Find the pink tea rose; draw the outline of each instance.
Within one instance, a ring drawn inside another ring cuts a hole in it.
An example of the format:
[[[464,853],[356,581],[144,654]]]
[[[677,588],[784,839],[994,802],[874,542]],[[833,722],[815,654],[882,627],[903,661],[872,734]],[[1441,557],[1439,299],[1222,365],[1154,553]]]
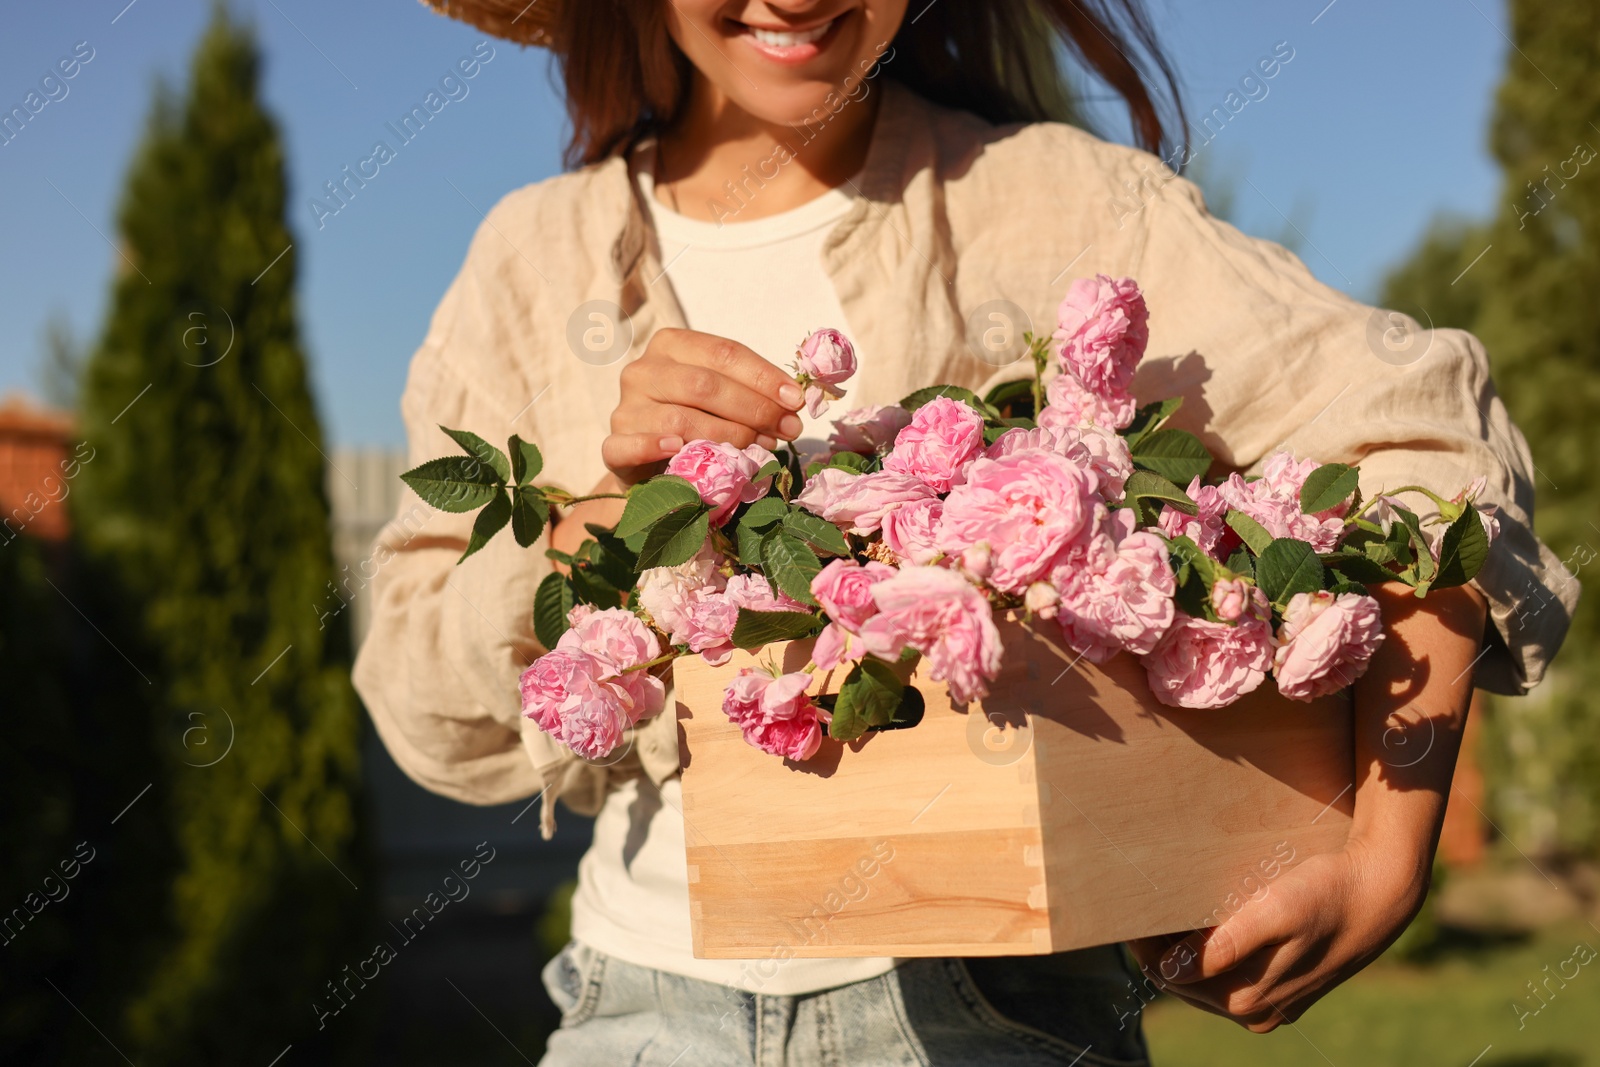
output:
[[[954,571],[937,567],[904,567],[893,577],[875,584],[871,591],[880,611],[861,626],[861,637],[868,652],[893,663],[908,646],[927,657],[932,679],[947,682],[952,701],[962,704],[987,694],[987,682],[998,675],[1002,648],[999,633],[993,621],[991,606],[983,593]]]
[[[1217,489],[1228,506],[1249,515],[1276,537],[1291,538],[1309,543],[1319,552],[1329,552],[1336,548],[1345,528],[1342,519],[1346,507],[1342,505],[1314,515],[1307,515],[1301,509],[1299,494],[1305,479],[1320,465],[1313,460],[1296,461],[1290,452],[1280,451],[1270,456],[1264,465],[1262,477],[1248,482],[1236,472]]]
[[[1252,585],[1243,579],[1221,579],[1213,584],[1210,601],[1213,609],[1221,620],[1227,622],[1237,622],[1253,604]]]
[[[865,654],[866,650],[858,637],[834,623],[829,623],[817,636],[812,647],[811,660],[817,670],[824,672],[831,671],[844,664],[859,661]]]
[[[967,480],[946,498],[938,534],[940,548],[954,556],[984,542],[990,547],[985,576],[990,585],[1003,592],[1021,594],[1031,584],[1047,575],[1062,552],[1083,535],[1094,516],[1096,481],[1084,469],[1059,454],[1031,448],[994,459],[980,458],[968,469]]]
[[[719,666],[727,661],[733,651],[732,636],[740,608],[756,611],[789,611],[808,612],[809,608],[772,587],[764,576],[750,572],[730,578],[721,592],[702,589],[691,596],[688,617],[681,640],[710,664]]]
[[[1158,519],[1158,527],[1169,539],[1187,535],[1206,554],[1219,561],[1227,558],[1241,543],[1239,535],[1224,522],[1228,504],[1217,487],[1203,484],[1197,476],[1189,484],[1185,492],[1197,504],[1197,513],[1191,516],[1170,506],[1163,506]]]
[[[859,474],[835,468],[824,468],[814,475],[793,502],[855,535],[868,536],[879,529],[886,514],[895,508],[935,496],[934,489],[916,475],[888,470]]]
[[[1214,622],[1177,612],[1175,620],[1153,650],[1142,658],[1154,696],[1167,705],[1194,709],[1209,709],[1227,706],[1260,686],[1273,662],[1274,641],[1270,622],[1270,605],[1260,590],[1254,590],[1253,603],[1237,623]]]
[[[703,589],[719,591],[726,586],[726,579],[718,570],[719,556],[707,545],[694,559],[677,566],[645,569],[640,575],[636,590],[639,604],[658,628],[669,635],[673,643],[688,643],[683,635],[688,619],[693,594]]]
[[[897,569],[876,561],[860,564],[851,559],[831,560],[813,579],[810,590],[832,622],[854,633],[878,609],[871,592],[874,584],[897,574]]]
[[[854,375],[857,369],[857,358],[851,342],[837,329],[826,328],[813,331],[802,343],[798,351],[796,366],[799,379],[804,388],[807,410],[813,418],[821,416],[826,409],[829,400],[842,398],[844,393],[837,387]]]
[[[1054,430],[1036,426],[1032,428],[1013,427],[1005,430],[984,450],[984,456],[993,460],[1018,452],[1034,450],[1064,452],[1063,436]]]
[[[1149,341],[1149,312],[1139,287],[1131,278],[1115,279],[1103,275],[1075,280],[1059,306],[1054,337],[1063,371],[1074,374],[1089,391],[1103,397],[1125,394]]]
[[[568,615],[571,626],[557,642],[557,650],[580,650],[594,657],[605,669],[604,680],[622,688],[629,695],[629,706],[626,710],[629,725],[662,710],[665,693],[664,684],[646,669],[633,669],[661,655],[660,643],[655,633],[631,612],[621,608],[597,610],[588,605],[578,605],[589,610],[581,612],[576,608]]]
[[[1131,394],[1119,392],[1103,396],[1090,391],[1072,373],[1062,372],[1049,382],[1046,389],[1046,406],[1036,420],[1039,426],[1057,430],[1089,425],[1097,425],[1110,430],[1120,430],[1131,424],[1137,412],[1137,402]]]
[[[1165,542],[1154,533],[1133,530],[1134,516],[1125,508],[1105,517],[1095,535],[1067,554],[1051,576],[1060,598],[1054,610],[1066,644],[1092,662],[1102,663],[1121,650],[1139,656],[1149,653],[1173,623],[1175,582]]]
[[[707,663],[715,665],[726,663],[734,650],[731,639],[740,606],[736,600],[725,591],[715,591],[707,587],[694,593],[690,597],[688,613],[681,630],[673,635],[675,640],[687,645],[693,651],[701,654]]]
[[[748,743],[766,752],[796,761],[802,761],[816,754],[821,738],[819,710],[806,692],[813,677],[801,671],[777,677],[747,667],[740,670],[726,689],[723,708],[730,721],[737,725]]]
[[[942,495],[964,480],[965,468],[983,452],[983,417],[968,405],[941,395],[918,408],[913,414],[909,424],[897,434],[894,447],[885,460],[884,470],[916,476]]]
[[[624,728],[632,721],[633,697],[621,686],[600,680],[610,669],[597,658],[577,647],[558,649],[536,659],[522,674],[519,683],[523,716],[533,720],[540,729],[587,759],[603,759],[620,744]]]
[[[624,726],[628,716],[622,701],[613,698],[581,702],[563,718],[563,729],[558,739],[579,756],[592,760],[604,760],[622,743]],[[612,683],[602,683],[599,688],[603,691],[619,689]]]
[[[902,561],[915,565],[931,564],[942,555],[937,538],[937,532],[943,511],[943,501],[932,496],[889,509],[881,518],[882,543]]]
[[[1377,601],[1369,596],[1321,591],[1295,594],[1284,610],[1272,669],[1280,692],[1290,699],[1307,701],[1342,690],[1364,674],[1375,651],[1385,638],[1381,609]]]
[[[859,660],[865,651],[860,641],[851,641],[861,625],[878,610],[870,591],[874,584],[897,573],[896,569],[881,562],[870,561],[863,565],[849,559],[834,559],[820,571],[811,584],[811,592],[831,620],[818,636],[813,648],[812,661],[819,670],[828,671],[845,662]]]
[[[665,472],[685,479],[695,487],[704,502],[712,508],[709,518],[712,525],[720,525],[742,503],[750,503],[766,495],[771,485],[771,478],[753,481],[756,472],[776,458],[768,451],[756,444],[740,450],[730,444],[705,440],[695,440],[687,443],[667,464]]]
[[[911,413],[896,404],[852,409],[833,422],[834,429],[829,438],[829,445],[836,451],[870,455],[885,451],[892,447],[897,434],[911,422]]]
[[[787,611],[810,612],[810,608],[773,587],[767,578],[760,574],[748,573],[734,576],[727,581],[726,595],[741,607],[758,611]]]
[[[1134,468],[1126,440],[1118,433],[1096,425],[1051,427],[1040,426],[1030,429],[1017,427],[1006,430],[985,450],[985,457],[996,459],[1020,451],[1039,449],[1058,453],[1095,475],[1097,480],[1096,491],[1108,502],[1118,502],[1122,497],[1125,483]]]

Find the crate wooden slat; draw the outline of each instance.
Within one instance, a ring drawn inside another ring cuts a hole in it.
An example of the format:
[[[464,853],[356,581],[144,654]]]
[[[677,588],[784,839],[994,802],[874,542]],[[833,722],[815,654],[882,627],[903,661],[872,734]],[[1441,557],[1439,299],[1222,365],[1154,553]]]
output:
[[[724,688],[739,668],[774,659],[795,670],[809,659],[809,642],[770,646],[714,668],[691,656],[674,664],[695,955],[704,958],[1043,954],[1215,924],[1293,864],[1345,843],[1353,804],[1350,705],[1345,695],[1307,704],[1282,700],[1269,684],[1231,707],[1215,711],[1174,710],[1154,701],[1137,660],[1122,654],[1100,667],[1075,658],[1047,635],[1006,620],[1004,669],[985,702],[957,710],[921,663],[911,680],[925,699],[925,718],[913,728],[875,732],[847,745],[829,740],[804,764],[781,760],[748,746],[720,709]],[[812,692],[835,692],[844,671],[821,678]]]

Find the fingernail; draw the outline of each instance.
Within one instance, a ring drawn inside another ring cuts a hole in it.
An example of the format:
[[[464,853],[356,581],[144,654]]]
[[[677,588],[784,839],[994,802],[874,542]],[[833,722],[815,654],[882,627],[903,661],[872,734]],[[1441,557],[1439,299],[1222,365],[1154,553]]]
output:
[[[659,447],[662,452],[674,454],[683,448],[684,442],[681,437],[673,436],[664,436],[659,439]]]
[[[803,392],[796,384],[786,383],[779,390],[780,401],[785,405],[791,408],[798,408],[803,401]]]
[[[770,451],[776,448],[778,443],[776,439],[767,435],[762,434],[757,436],[757,444]]]
[[[781,419],[778,427],[780,435],[785,438],[792,439],[800,434],[802,427],[801,419],[794,415],[786,415]]]

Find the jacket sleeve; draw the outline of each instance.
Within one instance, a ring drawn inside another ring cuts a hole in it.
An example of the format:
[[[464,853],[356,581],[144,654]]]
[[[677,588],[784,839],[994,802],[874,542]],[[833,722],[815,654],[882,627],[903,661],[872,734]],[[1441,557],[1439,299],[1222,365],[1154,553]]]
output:
[[[1482,474],[1488,486],[1478,501],[1498,508],[1499,534],[1475,583],[1490,605],[1485,654],[1476,669],[1476,685],[1500,693],[1520,694],[1537,684],[1565,636],[1578,597],[1578,583],[1532,529],[1535,485],[1542,478],[1492,382],[1487,354],[1476,338],[1458,329],[1425,329],[1406,317],[1360,303],[1316,280],[1298,258],[1274,243],[1251,238],[1207,214],[1200,192],[1188,181],[1172,177],[1138,212],[1125,271],[1145,287],[1152,313],[1151,353],[1134,385],[1143,400],[1184,393],[1180,424],[1200,434],[1222,463],[1242,471],[1257,468],[1268,453],[1285,448],[1300,458],[1359,464],[1363,496],[1418,483],[1448,498]],[[1424,516],[1435,510],[1426,497],[1413,494],[1406,501]]]
[[[520,716],[519,673],[541,651],[532,631],[531,611],[535,590],[550,566],[540,550],[520,548],[506,532],[458,567],[475,516],[437,512],[405,488],[394,520],[382,530],[375,545],[372,622],[354,667],[354,682],[388,750],[404,772],[429,790],[473,804],[502,803],[533,795],[545,784],[539,766],[559,763],[563,751]],[[502,281],[482,250],[485,235],[480,231],[461,273],[446,294],[411,365],[401,405],[411,465],[460,450],[438,427],[468,429],[501,444],[514,431],[536,440],[516,394],[498,361],[512,363]]]

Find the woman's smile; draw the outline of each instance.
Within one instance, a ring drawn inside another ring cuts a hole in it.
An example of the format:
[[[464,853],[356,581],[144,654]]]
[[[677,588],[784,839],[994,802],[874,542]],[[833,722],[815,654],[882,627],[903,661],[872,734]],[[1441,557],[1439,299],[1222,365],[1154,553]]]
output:
[[[839,36],[840,28],[848,22],[851,12],[847,11],[822,21],[799,26],[784,26],[751,24],[732,19],[727,20],[737,37],[760,55],[774,62],[787,65],[803,64],[822,54]]]

